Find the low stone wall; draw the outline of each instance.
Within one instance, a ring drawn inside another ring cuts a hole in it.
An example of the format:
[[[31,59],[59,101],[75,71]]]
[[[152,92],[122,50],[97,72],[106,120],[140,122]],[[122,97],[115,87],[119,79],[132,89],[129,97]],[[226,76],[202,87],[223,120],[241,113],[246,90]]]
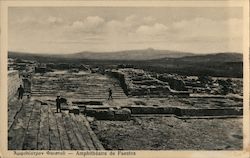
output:
[[[144,96],[153,97],[167,97],[171,95],[179,97],[189,97],[190,92],[186,91],[179,91],[171,89],[168,83],[157,79],[157,78],[153,77],[142,70],[138,69],[122,69],[118,70],[115,70],[109,71],[106,73],[120,81],[120,84],[127,96],[146,97]]]
[[[123,106],[125,107],[121,107],[121,109],[115,109],[107,107],[89,108],[84,107],[84,111],[79,110],[88,116],[90,116],[94,117],[99,120],[118,120],[123,121],[130,120],[131,115],[135,115],[156,114],[165,114],[174,115],[178,117],[204,117],[202,116],[214,117],[227,116],[225,117],[238,116],[243,116],[243,108],[224,108],[218,109],[206,108],[200,109],[202,108],[194,108],[188,109],[184,108],[172,107],[162,107],[142,106]]]
[[[133,106],[129,107],[124,107],[131,110],[131,114],[173,114],[177,116],[230,116],[234,115],[239,116],[243,115],[243,109],[241,108],[222,108],[218,109],[206,108],[208,109],[201,108],[203,109],[195,108],[190,109],[171,107],[157,107],[139,106]]]
[[[171,107],[158,107],[142,106],[132,106],[130,107],[125,107],[129,109],[130,109],[132,114],[179,114],[180,109],[179,108]]]
[[[106,108],[96,108],[98,109],[91,108],[86,108],[84,111],[80,111],[86,114],[88,116],[94,117],[98,120],[108,120],[125,121],[130,120],[131,116],[131,111],[129,109],[125,108],[120,109]]]
[[[235,116],[239,116],[243,115],[243,109],[241,108],[226,108],[224,109],[181,109],[180,112],[180,116],[229,116],[233,115]]]
[[[15,71],[9,71],[8,74],[8,99],[13,98],[14,96],[17,92],[18,87],[21,85],[22,85],[22,80],[20,76],[19,77],[19,73],[16,69]]]
[[[157,95],[161,95],[168,96],[170,92],[170,88],[168,85],[168,84],[147,75],[147,73],[142,70],[138,69],[126,69],[122,70],[113,70],[107,73],[110,75],[115,78],[119,80],[120,84],[120,85],[123,89],[126,95],[131,96],[143,96],[147,95],[148,96]]]

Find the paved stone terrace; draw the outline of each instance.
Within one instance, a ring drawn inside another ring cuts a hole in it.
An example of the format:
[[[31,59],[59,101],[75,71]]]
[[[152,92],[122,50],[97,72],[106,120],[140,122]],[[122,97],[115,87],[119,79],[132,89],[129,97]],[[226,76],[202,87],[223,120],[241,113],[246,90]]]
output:
[[[62,111],[62,113],[56,113],[56,108],[55,104],[50,103],[46,105],[42,105],[39,101],[35,100],[31,100],[25,99],[21,101],[15,98],[9,101],[8,117],[8,149],[11,150],[104,150],[102,145],[90,127],[88,122],[84,116],[85,115],[78,115],[71,113],[67,111]]]

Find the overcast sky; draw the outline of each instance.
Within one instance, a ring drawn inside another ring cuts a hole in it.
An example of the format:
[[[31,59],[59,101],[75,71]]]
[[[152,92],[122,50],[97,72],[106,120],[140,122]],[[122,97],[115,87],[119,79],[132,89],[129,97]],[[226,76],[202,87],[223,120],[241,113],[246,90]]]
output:
[[[16,8],[9,8],[9,25],[8,29],[9,51],[15,51],[35,53],[72,53],[84,51],[96,51],[96,52],[139,49],[144,49],[148,48],[172,50],[184,51],[196,53],[202,53],[223,52],[227,51],[234,52],[242,52],[242,12],[241,8],[195,8],[145,7],[65,7],[51,7],[43,8],[25,7],[20,7]]]

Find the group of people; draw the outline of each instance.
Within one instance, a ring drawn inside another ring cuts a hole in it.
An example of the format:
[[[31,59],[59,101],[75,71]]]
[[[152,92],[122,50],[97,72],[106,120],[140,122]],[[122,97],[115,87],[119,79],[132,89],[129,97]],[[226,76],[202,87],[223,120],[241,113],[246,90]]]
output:
[[[20,85],[20,86],[17,91],[18,91],[18,99],[20,100],[21,99],[22,100],[24,93],[24,89],[22,85]],[[57,114],[60,110],[61,113],[61,101],[62,103],[60,96],[57,96],[56,100]],[[112,94],[112,89],[110,88],[108,89],[109,97],[108,95],[108,100],[113,99]]]

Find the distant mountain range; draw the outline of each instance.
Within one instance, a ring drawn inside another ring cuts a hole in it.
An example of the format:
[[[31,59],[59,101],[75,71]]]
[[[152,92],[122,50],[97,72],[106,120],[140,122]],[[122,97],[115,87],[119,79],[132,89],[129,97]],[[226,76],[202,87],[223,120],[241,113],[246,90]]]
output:
[[[64,54],[60,55],[56,54],[37,54],[18,52],[14,52],[10,51],[9,53],[9,57],[15,58],[22,57],[30,58],[35,57],[43,57],[73,59],[77,59],[98,60],[163,60],[174,59],[179,58],[188,62],[189,61],[198,60],[202,62],[209,61],[225,61],[223,60],[232,61],[242,61],[243,59],[243,55],[239,53],[231,53],[226,52],[214,54],[206,54],[204,55],[185,52],[166,50],[159,50],[148,48],[150,49],[136,50],[131,50],[112,52],[94,52],[86,51],[77,53],[69,54]]]
[[[40,63],[65,63],[79,65],[84,64],[89,65],[93,67],[112,68],[113,65],[131,65],[135,68],[144,69],[142,70],[160,73],[173,73],[182,75],[193,76],[198,76],[203,75],[223,77],[233,77],[242,78],[243,74],[243,54],[230,52],[215,53],[205,54],[198,54],[183,52],[164,50],[146,49],[144,50],[133,50],[113,52],[105,52],[101,53],[93,52],[81,52],[73,54],[54,55],[48,54],[36,54],[16,52],[9,52],[8,57],[13,58],[36,61]]]
[[[193,53],[183,52],[174,51],[164,50],[149,49],[145,49],[143,50],[131,50],[112,52],[97,53],[95,52],[82,52],[71,55],[71,57],[78,58],[92,59],[107,60],[149,60],[153,59],[170,58],[177,58],[186,56],[190,56],[194,55]]]
[[[199,54],[190,56],[186,56],[178,58],[172,59],[174,58],[168,58],[154,59],[150,61],[159,62],[165,62],[170,60],[173,61],[177,62],[194,63],[204,63],[211,62],[209,63],[220,62],[242,62],[243,60],[243,55],[239,53],[229,53],[224,52],[224,53],[206,54],[203,55]]]

